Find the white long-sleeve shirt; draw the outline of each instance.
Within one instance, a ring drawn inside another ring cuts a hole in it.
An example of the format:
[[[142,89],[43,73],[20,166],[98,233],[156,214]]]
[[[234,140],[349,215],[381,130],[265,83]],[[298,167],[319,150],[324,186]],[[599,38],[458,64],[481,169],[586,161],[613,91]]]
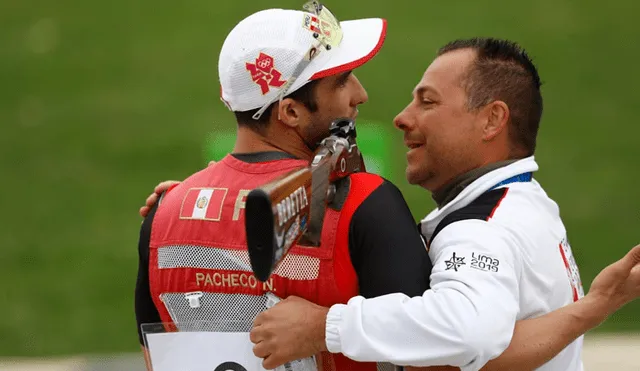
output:
[[[493,190],[497,184],[520,174],[537,171],[538,167],[532,156],[486,174],[467,187],[449,204],[430,213],[421,223],[422,232],[429,241],[438,225],[442,223],[428,248],[434,267],[431,277],[431,289],[419,297],[410,298],[401,294],[393,294],[371,299],[355,297],[345,305],[334,305],[328,313],[326,325],[326,344],[330,352],[340,352],[357,361],[374,361],[417,366],[446,365],[458,366],[463,370],[477,370],[504,351],[510,342],[516,320],[542,315],[568,304],[583,295],[579,274],[557,206],[535,180],[510,183]],[[581,337],[539,370],[582,370],[581,353]]]

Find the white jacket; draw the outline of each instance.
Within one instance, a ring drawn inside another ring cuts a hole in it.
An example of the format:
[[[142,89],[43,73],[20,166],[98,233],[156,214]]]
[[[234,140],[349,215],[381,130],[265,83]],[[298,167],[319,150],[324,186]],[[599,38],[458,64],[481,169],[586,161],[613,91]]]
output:
[[[463,370],[477,370],[502,353],[510,343],[516,320],[537,317],[573,302],[583,295],[580,277],[556,203],[548,197],[537,181],[517,181],[494,188],[498,184],[515,176],[539,170],[534,158],[530,157],[490,172],[471,183],[453,200],[442,208],[434,210],[421,221],[421,231],[429,243],[429,254],[434,266],[431,277],[431,288],[420,297],[410,298],[402,294],[392,294],[366,300],[362,297],[354,297],[345,305],[333,305],[328,313],[326,325],[326,344],[330,352],[340,352],[355,360],[389,362],[399,365],[427,366],[436,365],[458,366]],[[540,369],[547,371],[582,371],[581,353],[583,338],[581,337]]]

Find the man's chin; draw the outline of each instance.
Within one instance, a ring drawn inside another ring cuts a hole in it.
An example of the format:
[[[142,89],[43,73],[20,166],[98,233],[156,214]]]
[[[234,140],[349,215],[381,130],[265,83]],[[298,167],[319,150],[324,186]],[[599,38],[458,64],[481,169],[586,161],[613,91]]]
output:
[[[425,174],[421,171],[417,171],[408,167],[407,166],[406,173],[406,177],[408,184],[420,186],[426,189],[425,185],[429,183],[429,181],[434,177],[430,174]]]
[[[418,174],[417,174],[413,171],[411,169],[407,168],[406,171],[406,178],[409,184],[413,185],[417,185],[420,184],[420,180]]]

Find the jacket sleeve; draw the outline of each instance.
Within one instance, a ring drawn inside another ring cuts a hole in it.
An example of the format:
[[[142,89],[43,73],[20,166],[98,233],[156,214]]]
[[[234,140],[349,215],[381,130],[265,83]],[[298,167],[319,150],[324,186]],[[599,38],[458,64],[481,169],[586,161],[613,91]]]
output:
[[[333,305],[328,314],[326,324],[326,344],[330,352],[339,352],[356,361],[374,361],[415,366],[449,365],[459,367],[463,370],[478,370],[490,360],[500,355],[508,346],[512,337],[519,306],[518,280],[520,265],[517,247],[504,230],[482,220],[464,220],[451,224],[443,229],[432,242],[430,253],[434,266],[431,278],[431,288],[421,296],[411,297],[398,293],[367,299],[360,296],[353,298],[346,304]]]

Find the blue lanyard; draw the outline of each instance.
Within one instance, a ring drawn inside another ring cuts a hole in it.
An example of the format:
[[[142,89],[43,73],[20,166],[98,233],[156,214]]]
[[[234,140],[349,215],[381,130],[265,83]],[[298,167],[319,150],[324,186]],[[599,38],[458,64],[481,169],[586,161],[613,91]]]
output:
[[[492,190],[504,185],[517,182],[530,182],[532,179],[532,172],[526,172],[528,173],[524,173],[516,175],[505,180],[492,187],[490,190]]]

